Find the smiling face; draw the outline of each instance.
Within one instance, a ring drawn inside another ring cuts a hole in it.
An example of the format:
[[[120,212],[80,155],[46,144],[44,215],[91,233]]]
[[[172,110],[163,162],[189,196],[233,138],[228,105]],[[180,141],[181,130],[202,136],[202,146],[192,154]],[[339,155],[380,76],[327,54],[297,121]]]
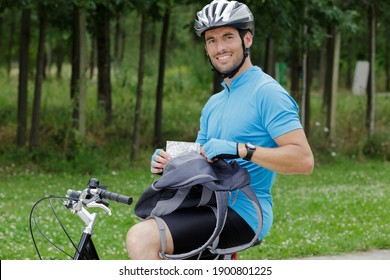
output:
[[[224,74],[231,72],[234,69],[240,64],[243,58],[243,53],[242,40],[239,33],[237,29],[229,26],[225,26],[206,31],[204,36],[205,40],[205,48],[208,55],[213,66],[220,72]],[[249,48],[252,43],[252,35],[248,31],[244,37],[244,43],[246,48]],[[240,70],[235,76],[248,69],[251,64],[248,58]]]

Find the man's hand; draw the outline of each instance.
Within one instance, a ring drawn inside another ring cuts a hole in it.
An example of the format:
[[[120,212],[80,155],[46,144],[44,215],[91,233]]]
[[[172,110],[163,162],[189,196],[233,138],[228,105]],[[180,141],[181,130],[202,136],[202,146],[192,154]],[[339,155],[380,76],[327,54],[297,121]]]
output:
[[[238,151],[238,143],[225,140],[217,139],[213,138],[208,141],[208,142],[204,144],[202,148],[203,150],[202,155],[203,155],[210,161],[214,161],[218,159],[219,158],[231,159],[235,158],[239,158]]]
[[[156,149],[151,159],[151,172],[157,174],[158,174],[162,173],[167,163],[171,160],[171,156],[166,152],[162,149]]]

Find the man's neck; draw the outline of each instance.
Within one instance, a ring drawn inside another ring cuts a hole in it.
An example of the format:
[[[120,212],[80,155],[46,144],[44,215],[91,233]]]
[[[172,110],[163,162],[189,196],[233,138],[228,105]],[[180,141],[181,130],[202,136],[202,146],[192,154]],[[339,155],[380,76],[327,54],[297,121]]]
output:
[[[231,78],[225,78],[224,80],[228,88],[230,89],[230,84],[232,81],[234,79],[241,75],[244,72],[250,68],[253,67],[253,63],[252,65],[249,55],[246,60],[238,72]]]

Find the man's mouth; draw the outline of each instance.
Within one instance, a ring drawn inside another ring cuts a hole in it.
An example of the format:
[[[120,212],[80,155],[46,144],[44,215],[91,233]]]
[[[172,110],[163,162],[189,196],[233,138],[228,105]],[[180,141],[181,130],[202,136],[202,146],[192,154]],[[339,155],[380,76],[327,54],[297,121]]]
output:
[[[227,60],[231,58],[231,54],[224,54],[216,57],[217,60],[222,62]]]

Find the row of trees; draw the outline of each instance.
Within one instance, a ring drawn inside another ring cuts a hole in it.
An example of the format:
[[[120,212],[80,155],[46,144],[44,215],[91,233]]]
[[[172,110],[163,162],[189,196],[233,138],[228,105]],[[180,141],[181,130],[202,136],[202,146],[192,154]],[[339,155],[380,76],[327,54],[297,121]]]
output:
[[[139,51],[138,71],[137,99],[134,114],[132,158],[136,158],[139,144],[147,30],[149,22],[160,22],[162,27],[154,33],[159,35],[159,68],[157,78],[154,136],[153,142],[156,146],[162,140],[162,111],[166,49],[172,24],[188,27],[188,32],[192,32],[192,18],[185,22],[177,22],[176,18],[172,21],[171,16],[173,12],[193,10],[198,10],[210,1],[167,0],[0,0],[0,59],[9,72],[14,50],[17,49],[19,65],[17,146],[22,147],[28,142],[31,151],[39,145],[41,92],[45,74],[46,65],[51,63],[49,57],[56,57],[57,75],[61,76],[62,65],[67,57],[72,66],[70,97],[72,101],[72,116],[74,127],[79,130],[81,137],[86,133],[86,84],[87,70],[93,71],[95,60],[87,61],[87,57],[94,58],[96,51],[98,75],[97,104],[105,113],[105,124],[110,125],[112,121],[112,109],[111,68],[113,64],[120,66],[129,36],[135,31],[123,26],[123,18],[136,15],[138,19]],[[388,0],[298,0],[294,1],[276,0],[248,0],[244,2],[252,9],[256,22],[255,43],[252,49],[252,58],[268,73],[275,76],[275,62],[283,59],[288,61],[290,72],[290,90],[293,96],[300,104],[305,131],[310,134],[310,92],[316,68],[320,73],[320,85],[323,89],[323,107],[327,114],[327,124],[330,140],[335,137],[337,88],[339,84],[340,61],[344,61],[347,85],[351,86],[353,67],[357,59],[365,59],[370,61],[369,84],[367,90],[367,130],[369,136],[374,132],[375,108],[375,97],[377,65],[386,69],[387,80],[386,87],[390,90],[390,65],[389,60],[390,32],[388,28],[390,21],[390,4]],[[27,142],[28,85],[30,72],[34,72],[34,94],[30,138]],[[30,65],[31,51],[36,47],[35,69]],[[15,37],[19,30],[19,42],[15,45]],[[215,88],[219,87],[218,78],[215,77]],[[376,57],[381,57],[380,63],[376,62]],[[13,15],[20,13],[20,20]],[[48,42],[52,43],[49,50]]]

